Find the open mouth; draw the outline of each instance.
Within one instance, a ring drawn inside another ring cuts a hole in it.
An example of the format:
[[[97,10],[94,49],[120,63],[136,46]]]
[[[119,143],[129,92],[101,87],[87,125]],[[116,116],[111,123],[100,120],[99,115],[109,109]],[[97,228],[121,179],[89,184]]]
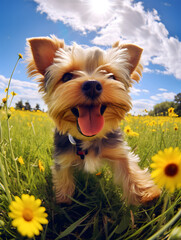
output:
[[[74,115],[77,119],[78,130],[82,135],[90,137],[95,135],[99,133],[102,129],[104,125],[104,119],[103,115],[106,109],[106,107],[107,106],[99,104],[101,105],[91,105],[87,106],[85,105],[81,105],[77,107],[72,108],[71,110]]]

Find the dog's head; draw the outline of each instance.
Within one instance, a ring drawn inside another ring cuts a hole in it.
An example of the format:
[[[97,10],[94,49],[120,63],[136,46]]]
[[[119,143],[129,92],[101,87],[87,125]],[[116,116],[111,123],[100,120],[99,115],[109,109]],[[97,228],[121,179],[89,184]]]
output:
[[[95,137],[103,137],[108,132],[118,127],[119,122],[131,108],[131,100],[129,94],[129,88],[134,80],[138,81],[141,75],[142,67],[139,63],[142,51],[142,49],[135,45],[129,44],[120,45],[119,42],[115,43],[112,48],[105,50],[95,47],[88,48],[73,44],[73,46],[66,46],[63,41],[53,36],[50,38],[34,38],[28,39],[28,44],[30,51],[30,58],[28,64],[28,72],[29,76],[34,76],[39,75],[38,79],[40,90],[43,94],[44,101],[47,104],[49,113],[61,133],[69,133],[73,136],[79,139],[91,139]]]

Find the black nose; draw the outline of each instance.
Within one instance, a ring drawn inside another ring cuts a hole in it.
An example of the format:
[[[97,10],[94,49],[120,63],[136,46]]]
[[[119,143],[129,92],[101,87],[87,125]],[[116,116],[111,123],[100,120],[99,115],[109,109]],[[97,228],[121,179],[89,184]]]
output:
[[[102,86],[100,82],[93,80],[88,80],[90,81],[85,81],[82,86],[82,90],[86,97],[87,96],[89,98],[93,99],[92,100],[98,97],[99,97],[102,92]]]

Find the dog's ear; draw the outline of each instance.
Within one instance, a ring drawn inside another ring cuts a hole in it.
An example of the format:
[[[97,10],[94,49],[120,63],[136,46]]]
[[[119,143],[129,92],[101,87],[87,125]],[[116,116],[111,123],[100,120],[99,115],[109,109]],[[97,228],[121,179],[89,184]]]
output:
[[[131,78],[137,81],[139,81],[139,80],[142,75],[143,68],[141,64],[140,63],[139,64],[143,49],[137,46],[138,45],[130,44],[125,44],[119,45],[119,42],[115,42],[117,43],[114,43],[113,47],[121,49],[127,49],[129,57],[128,62],[129,60],[130,66],[129,64],[129,69]]]
[[[53,63],[54,55],[55,57],[55,52],[60,48],[64,47],[64,41],[60,40],[53,36],[52,38],[47,37],[39,38],[33,38],[27,39],[27,41],[31,51],[33,59],[30,61],[35,64],[30,65],[37,69],[30,69],[33,70],[35,72],[37,72],[43,75],[45,74],[47,67],[48,67]]]

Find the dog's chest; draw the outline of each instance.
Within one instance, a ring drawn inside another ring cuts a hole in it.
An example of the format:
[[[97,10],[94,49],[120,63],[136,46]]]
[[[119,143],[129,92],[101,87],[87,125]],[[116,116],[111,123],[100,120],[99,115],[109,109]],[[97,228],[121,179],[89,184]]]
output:
[[[55,152],[54,150],[55,160],[58,155],[60,158],[58,159],[61,159],[61,155],[63,156],[68,155],[72,152],[72,158],[75,159],[71,162],[73,166],[79,165],[83,167],[85,171],[92,173],[96,172],[102,165],[103,164],[102,157],[102,150],[106,148],[110,149],[110,150],[115,148],[118,144],[123,141],[122,136],[122,135],[119,129],[113,131],[108,133],[105,137],[105,138],[100,139],[98,138],[91,141],[84,141],[77,139],[73,137],[69,134],[60,134],[56,129],[54,137]]]

